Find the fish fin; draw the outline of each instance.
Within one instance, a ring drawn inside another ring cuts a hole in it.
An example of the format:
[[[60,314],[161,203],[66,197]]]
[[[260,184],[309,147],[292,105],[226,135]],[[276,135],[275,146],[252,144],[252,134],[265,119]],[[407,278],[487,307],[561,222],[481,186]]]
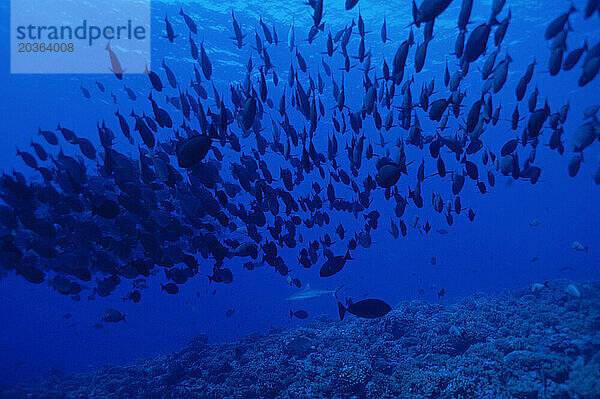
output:
[[[577,11],[577,10],[574,5],[575,4],[571,3],[570,8],[568,14],[570,14]]]
[[[351,257],[350,253],[350,249],[347,249],[346,255],[345,256],[345,260],[352,260],[355,259]]]
[[[338,310],[340,318],[340,321],[343,320],[346,310],[346,309],[342,303],[340,302],[338,302]]]
[[[334,295],[335,298],[338,299],[337,296],[338,292],[345,286],[343,284],[341,285],[335,290]]]
[[[492,15],[490,18],[489,22],[488,20],[488,25],[494,26],[495,25],[500,25],[500,22],[497,20],[495,15]]]

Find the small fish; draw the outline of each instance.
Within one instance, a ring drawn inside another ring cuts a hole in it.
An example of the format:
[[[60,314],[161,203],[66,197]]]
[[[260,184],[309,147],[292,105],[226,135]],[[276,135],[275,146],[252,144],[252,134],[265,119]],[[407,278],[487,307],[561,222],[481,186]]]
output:
[[[110,46],[110,42],[108,42],[105,48],[106,51],[108,51],[111,64],[111,72],[113,72],[117,78],[117,79],[122,80],[122,76],[125,71],[122,67],[120,62],[117,56],[111,48]]]
[[[134,91],[126,86],[124,86],[124,90],[125,90],[130,100],[134,101],[138,98],[137,97]]]
[[[581,294],[579,289],[574,285],[573,284],[569,284],[565,289],[565,292],[569,295],[577,298],[581,298]]]
[[[88,99],[92,98],[91,97],[91,95],[88,89],[81,85],[80,88],[84,97]]]
[[[173,28],[170,22],[169,21],[167,16],[166,15],[164,20],[165,22],[166,27],[165,25],[167,35],[166,36],[162,36],[168,38],[169,42],[173,43],[175,38],[179,36],[177,35],[175,35],[174,32]]]
[[[549,283],[547,282],[542,283],[544,284],[538,283],[534,283],[531,288],[532,292],[536,292],[545,288],[547,288],[549,287]]]
[[[295,317],[299,319],[305,319],[308,317],[308,313],[307,312],[303,310],[299,310],[294,312],[291,310],[289,311],[290,317],[291,320],[294,316]]]
[[[587,254],[589,247],[587,246],[585,246],[578,241],[573,241],[571,244],[571,248],[577,251],[585,251]]]
[[[162,291],[166,291],[169,294],[177,294],[179,291],[179,287],[174,283],[169,283],[165,284],[161,284],[161,289]]]
[[[122,299],[125,301],[129,300],[130,301],[134,303],[139,303],[141,299],[141,295],[140,291],[136,290],[134,290],[130,292]]]
[[[107,322],[116,323],[120,321],[126,322],[125,315],[126,314],[123,314],[119,311],[113,308],[108,308],[104,313],[102,317],[102,321]]]
[[[185,22],[189,29],[192,33],[196,34],[198,33],[196,24],[190,16],[185,13],[184,12],[182,8],[180,8],[179,14],[183,17]]]

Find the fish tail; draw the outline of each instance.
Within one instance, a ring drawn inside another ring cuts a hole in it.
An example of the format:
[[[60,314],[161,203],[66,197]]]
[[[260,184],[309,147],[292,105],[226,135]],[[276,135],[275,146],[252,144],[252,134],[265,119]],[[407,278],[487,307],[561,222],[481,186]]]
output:
[[[500,25],[500,22],[496,19],[496,15],[494,15],[492,14],[488,23],[488,25],[492,25],[490,26],[496,25]]]
[[[290,318],[291,320],[293,317],[293,313],[291,309],[289,310]]]
[[[350,253],[350,249],[347,249],[346,255],[345,256],[345,260],[352,260],[355,259],[351,257]]]
[[[569,11],[569,14],[577,11],[577,10],[574,5],[575,4],[571,3]]]
[[[338,299],[337,296],[338,292],[345,286],[343,284],[341,285],[335,290],[334,295],[335,298]]]
[[[346,309],[342,303],[340,302],[338,302],[338,310],[340,318],[340,321],[343,320],[346,310]]]

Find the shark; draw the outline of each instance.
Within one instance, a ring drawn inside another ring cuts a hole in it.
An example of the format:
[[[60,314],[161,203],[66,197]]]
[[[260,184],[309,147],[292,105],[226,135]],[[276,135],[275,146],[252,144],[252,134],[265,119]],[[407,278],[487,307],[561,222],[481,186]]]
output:
[[[293,294],[285,299],[288,301],[296,301],[312,299],[321,297],[327,295],[333,294],[333,296],[337,298],[337,294],[343,287],[343,285],[334,290],[330,290],[314,289],[311,288],[310,284],[307,283],[303,289]]]

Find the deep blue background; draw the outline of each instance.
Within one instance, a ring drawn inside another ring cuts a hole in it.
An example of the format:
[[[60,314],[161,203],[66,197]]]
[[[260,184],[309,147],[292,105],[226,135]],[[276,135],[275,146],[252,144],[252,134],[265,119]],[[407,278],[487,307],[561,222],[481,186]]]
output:
[[[387,231],[394,206],[380,201],[376,204],[382,215],[372,248],[357,250],[343,271],[326,281],[318,277],[317,267],[300,271],[293,256],[287,260],[295,276],[317,288],[333,288],[345,283],[345,294],[357,298],[369,295],[394,303],[420,298],[437,302],[436,290],[445,287],[448,298],[479,292],[524,287],[533,282],[551,279],[589,280],[599,278],[598,233],[600,191],[591,178],[599,163],[597,142],[588,149],[578,177],[569,179],[566,166],[572,153],[570,139],[585,106],[600,101],[598,78],[582,89],[576,85],[580,67],[553,78],[546,72],[550,45],[542,40],[545,26],[553,18],[568,9],[569,1],[527,2],[508,0],[501,17],[511,8],[512,19],[498,60],[508,51],[514,60],[505,89],[494,97],[494,104],[502,103],[502,119],[509,119],[515,103],[514,86],[533,57],[539,62],[525,99],[536,85],[540,88],[540,104],[546,96],[553,111],[570,101],[571,107],[565,130],[565,154],[562,158],[546,147],[538,149],[536,164],[543,166],[539,185],[500,177],[491,192],[481,197],[472,183],[462,191],[463,203],[476,210],[476,222],[470,223],[463,214],[449,228],[442,217],[430,211],[431,190],[449,191],[448,180],[430,179],[424,185],[425,209],[407,208],[406,222],[416,214],[431,221],[433,228],[427,236],[410,227],[408,237],[394,241]],[[177,296],[159,292],[163,274],[151,279],[139,305],[120,300],[130,287],[125,281],[111,297],[75,303],[44,284],[35,286],[13,275],[0,279],[0,383],[10,383],[46,373],[51,366],[67,371],[80,371],[107,363],[120,363],[177,350],[193,337],[204,332],[212,342],[239,338],[255,331],[265,331],[271,326],[295,327],[309,321],[289,321],[289,304],[283,300],[293,292],[284,278],[267,268],[247,272],[238,260],[231,266],[235,273],[234,284],[213,286],[200,274],[183,286]],[[309,7],[298,1],[180,2],[170,3],[153,1],[153,68],[163,75],[159,64],[164,57],[185,86],[192,77],[187,28],[177,13],[181,4],[199,26],[198,44],[203,40],[213,64],[215,86],[229,98],[229,82],[243,80],[255,28],[261,33],[258,17],[277,27],[280,47],[269,52],[282,83],[286,81],[291,57],[286,45],[289,24],[295,20],[296,40],[315,78],[326,36],[321,33],[311,47],[305,40],[311,23]],[[28,170],[16,153],[16,148],[28,148],[39,127],[52,130],[58,122],[97,142],[96,122],[103,119],[118,132],[110,90],[118,96],[121,113],[129,112],[134,104],[128,100],[120,82],[111,75],[50,76],[46,75],[9,75],[8,45],[9,8],[5,1],[0,6],[0,128],[0,170]],[[360,0],[361,11],[367,27],[367,46],[372,48],[377,75],[381,75],[382,53],[390,64],[398,44],[407,38],[411,16],[409,1],[399,5],[388,1]],[[422,82],[436,77],[436,88],[443,89],[442,78],[446,58],[454,72],[456,60],[447,49],[453,49],[460,1],[456,0],[435,24],[435,38],[429,47],[426,65],[413,86],[413,100],[417,101]],[[586,37],[595,43],[600,36],[600,25],[596,17],[584,22],[580,13],[571,18],[575,30],[568,35],[569,50],[580,46]],[[326,30],[337,31],[358,16],[358,6],[350,12],[343,11],[343,1],[325,1]],[[362,104],[362,74],[356,68],[345,78],[347,103],[355,110]],[[313,318],[324,313],[336,318],[337,307],[331,297],[292,305],[292,309],[306,309]],[[502,144],[512,137],[508,122],[502,122],[482,136],[487,146],[498,154]],[[106,325],[101,331],[91,328],[107,307],[116,307],[127,315],[127,324]],[[474,64],[467,80],[460,86],[470,94],[464,102],[469,106],[478,96],[482,79]],[[248,36],[243,50],[238,50],[231,41],[231,8]],[[146,76],[126,76],[123,81],[141,97],[147,97],[149,83]],[[474,26],[488,19],[491,1],[476,2],[471,19]],[[180,36],[172,45],[163,38],[165,13]],[[390,40],[383,46],[379,31],[386,15]],[[589,253],[573,251],[570,245],[575,239],[590,247]],[[329,115],[321,121],[318,133],[333,131]],[[414,161],[412,175],[422,156],[409,147],[407,157]],[[405,79],[413,74],[414,47],[410,51]],[[326,106],[332,106],[331,83],[327,80]],[[92,100],[82,98],[80,84],[92,91]],[[358,34],[354,34],[349,47],[352,55],[356,53]],[[96,79],[104,83],[108,93],[100,93],[94,83]],[[145,100],[135,103],[136,112],[150,107]],[[379,140],[371,121],[364,130],[373,129],[373,144]],[[528,226],[535,217],[543,222],[539,227]],[[235,307],[235,316],[226,319],[225,311]],[[437,228],[448,229],[448,235],[435,234]],[[341,60],[339,54],[330,65],[337,67]],[[417,42],[422,41],[422,32],[414,31]],[[527,114],[525,102],[521,103],[521,115]],[[432,256],[438,258],[435,267],[429,263]],[[72,313],[72,319],[62,319],[64,313]],[[421,119],[425,130],[433,126]],[[395,128],[396,137],[407,132]],[[581,9],[585,3],[579,0],[574,4]],[[270,132],[269,119],[262,121]],[[280,94],[270,94],[276,103]],[[417,297],[422,287],[426,296]]]

